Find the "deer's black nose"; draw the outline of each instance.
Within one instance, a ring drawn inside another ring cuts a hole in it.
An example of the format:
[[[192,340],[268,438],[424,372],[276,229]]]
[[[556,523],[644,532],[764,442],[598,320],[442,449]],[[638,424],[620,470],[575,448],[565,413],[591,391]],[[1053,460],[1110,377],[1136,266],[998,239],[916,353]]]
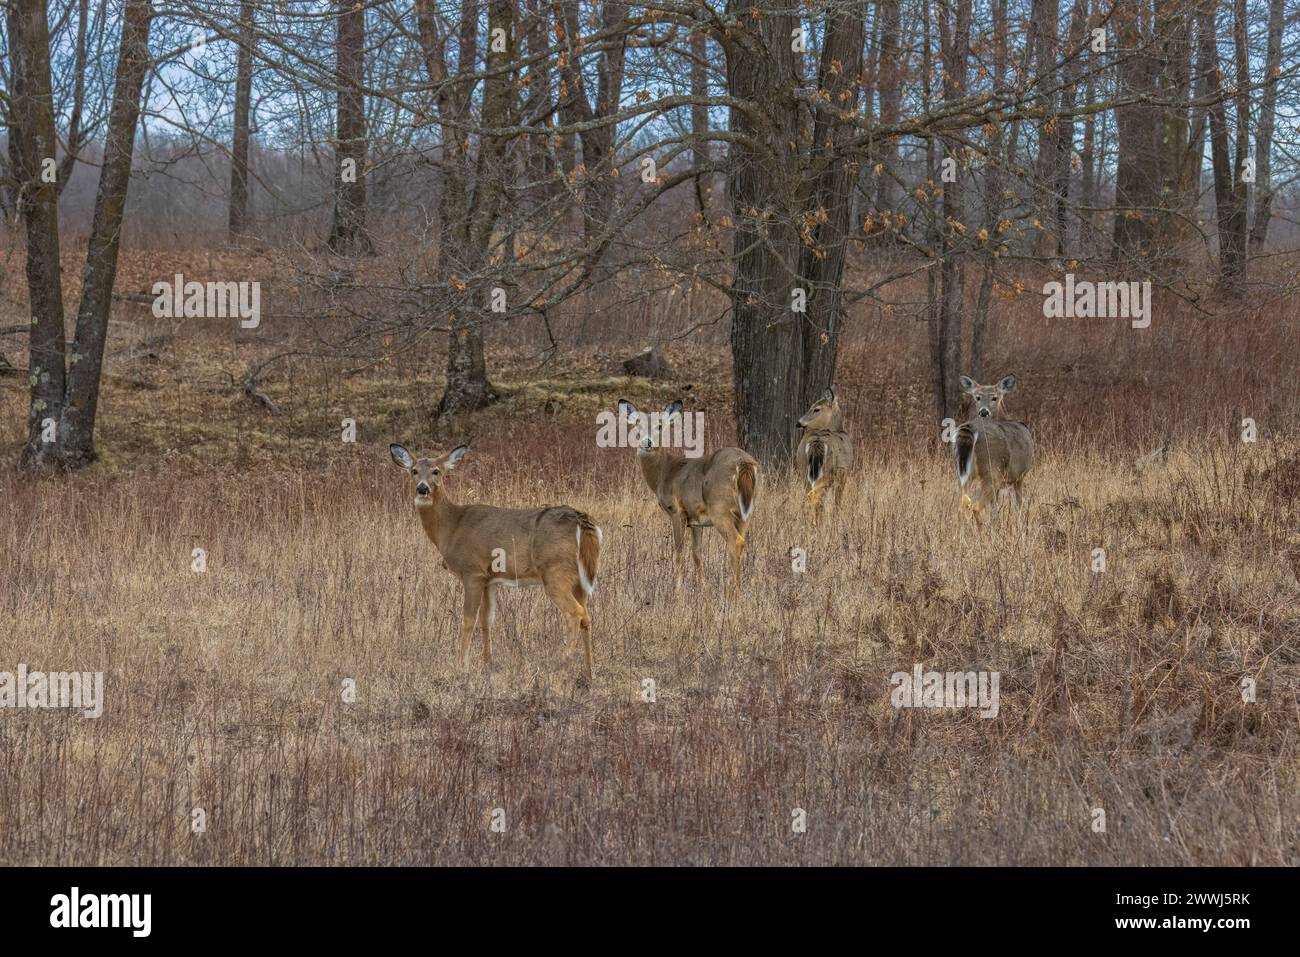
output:
[[[978,413],[980,417],[989,417],[991,413],[989,409],[985,408],[981,408]]]
[[[416,490],[419,495],[427,495],[431,489],[426,482],[422,481],[416,484]]]

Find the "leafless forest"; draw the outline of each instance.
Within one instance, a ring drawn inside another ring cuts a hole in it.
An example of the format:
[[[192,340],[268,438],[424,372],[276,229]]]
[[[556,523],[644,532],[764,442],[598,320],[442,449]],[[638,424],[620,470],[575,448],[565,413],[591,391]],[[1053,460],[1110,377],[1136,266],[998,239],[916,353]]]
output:
[[[1300,856],[1300,5],[1296,0],[841,0],[621,3],[610,0],[0,0],[0,864],[1299,864]],[[471,616],[465,550],[434,531],[449,501],[516,508],[567,505],[602,529],[598,576],[588,597],[591,677],[552,588],[490,588]],[[736,445],[756,462],[757,498],[693,513],[647,464],[676,453],[601,438],[621,398],[655,414],[680,399],[707,452]],[[996,708],[899,700],[897,677],[917,671],[998,677]],[[812,509],[804,416],[833,393],[839,476],[844,491]],[[24,684],[27,673],[103,675],[96,717]],[[1032,462],[996,457],[1015,422],[1032,434]],[[739,584],[722,531],[745,513]],[[479,630],[461,664],[462,626]],[[979,511],[981,481],[998,507]]]

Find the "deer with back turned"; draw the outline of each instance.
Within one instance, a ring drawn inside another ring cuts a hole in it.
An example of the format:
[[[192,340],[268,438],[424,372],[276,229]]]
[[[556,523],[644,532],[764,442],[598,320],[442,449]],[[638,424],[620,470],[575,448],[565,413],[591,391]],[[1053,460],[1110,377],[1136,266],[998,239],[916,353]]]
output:
[[[973,417],[958,427],[954,440],[956,470],[962,497],[962,509],[971,513],[977,524],[982,524],[984,511],[995,514],[1000,493],[1009,489],[1018,508],[1022,504],[1024,478],[1032,466],[1034,449],[1032,437],[1026,425],[1006,418],[1005,399],[1017,382],[1015,375],[1007,375],[991,386],[982,386],[966,375],[959,380],[964,395],[973,407]]]
[[[849,471],[853,463],[853,450],[851,440],[843,425],[843,415],[833,385],[810,408],[797,422],[803,431],[796,453],[797,467],[806,486],[806,499],[811,508],[814,525],[819,521],[825,494],[833,489],[835,496],[835,509],[839,509]]]

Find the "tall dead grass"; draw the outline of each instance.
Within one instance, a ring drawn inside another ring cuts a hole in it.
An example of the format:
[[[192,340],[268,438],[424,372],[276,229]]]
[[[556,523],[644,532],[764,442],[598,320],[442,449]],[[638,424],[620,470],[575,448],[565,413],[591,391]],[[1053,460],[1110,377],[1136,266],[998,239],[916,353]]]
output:
[[[473,451],[450,488],[457,499],[517,504],[563,501],[592,512],[607,531],[595,601],[595,683],[581,687],[577,661],[563,659],[564,625],[538,590],[505,593],[497,616],[495,670],[454,668],[460,588],[420,532],[405,481],[376,446],[353,462],[284,473],[75,477],[57,484],[6,479],[0,502],[0,669],[105,671],[106,711],[97,721],[62,712],[0,711],[0,862],[7,864],[788,863],[955,864],[1299,864],[1300,453],[1274,438],[1247,446],[1210,438],[1175,448],[1166,464],[1138,473],[1126,453],[1049,442],[1030,479],[1031,505],[983,534],[961,524],[947,456],[895,441],[864,457],[844,512],[823,531],[810,531],[786,476],[765,475],[740,597],[724,599],[724,550],[710,533],[705,577],[672,590],[667,523],[642,489],[629,451],[529,445]],[[888,677],[917,663],[936,670],[1000,671],[999,716],[891,707]],[[206,549],[207,573],[191,572],[191,549]],[[807,572],[792,571],[792,547],[808,551]],[[807,833],[792,831],[793,809],[807,811]],[[1242,678],[1256,680],[1256,701],[1242,701]],[[1096,547],[1106,548],[1106,572],[1091,571]],[[205,810],[206,832],[192,832],[193,809]],[[1096,808],[1106,811],[1105,833],[1092,830]],[[504,833],[489,828],[496,808],[504,811]]]

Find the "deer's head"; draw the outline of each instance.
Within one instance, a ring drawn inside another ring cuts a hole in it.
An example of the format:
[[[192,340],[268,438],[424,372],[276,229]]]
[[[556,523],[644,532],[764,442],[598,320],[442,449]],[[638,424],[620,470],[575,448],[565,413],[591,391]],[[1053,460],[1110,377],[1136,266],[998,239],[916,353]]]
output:
[[[833,386],[826,390],[823,394],[797,422],[800,427],[806,429],[838,429],[842,427],[843,417],[835,390]]]
[[[619,416],[629,424],[637,426],[637,445],[638,455],[648,455],[655,454],[659,448],[674,416],[682,416],[683,404],[681,400],[674,400],[656,417],[641,412],[628,400],[620,399],[618,403]]]
[[[416,507],[426,507],[434,503],[435,490],[440,488],[447,473],[454,468],[468,450],[467,446],[461,445],[438,457],[415,459],[403,445],[393,444],[390,448],[390,453],[395,464],[409,473],[414,485]]]
[[[1008,374],[998,381],[996,385],[982,386],[967,376],[961,376],[959,382],[964,395],[970,400],[975,417],[990,418],[1005,418],[1004,398],[1016,385],[1016,375]]]

